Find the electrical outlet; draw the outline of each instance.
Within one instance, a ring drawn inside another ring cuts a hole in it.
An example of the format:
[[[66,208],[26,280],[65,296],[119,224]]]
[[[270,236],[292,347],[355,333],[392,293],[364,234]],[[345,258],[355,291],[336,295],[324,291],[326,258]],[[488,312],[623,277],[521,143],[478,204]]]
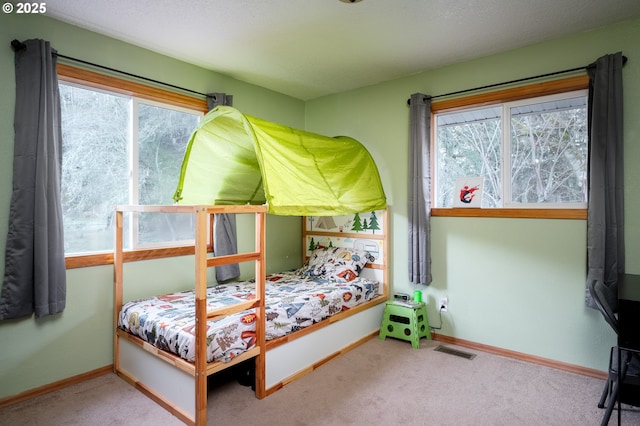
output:
[[[440,299],[440,306],[439,310],[443,312],[447,312],[448,310],[448,299],[446,296],[442,296]]]

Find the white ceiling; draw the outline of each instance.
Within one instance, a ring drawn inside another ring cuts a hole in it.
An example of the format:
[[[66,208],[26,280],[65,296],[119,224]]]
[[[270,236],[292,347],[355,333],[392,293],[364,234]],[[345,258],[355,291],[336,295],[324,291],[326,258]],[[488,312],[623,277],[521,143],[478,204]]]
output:
[[[306,100],[402,77],[449,64],[532,44],[640,16],[640,0],[368,0],[349,5],[337,0],[47,0],[47,16],[100,33],[279,92]]]

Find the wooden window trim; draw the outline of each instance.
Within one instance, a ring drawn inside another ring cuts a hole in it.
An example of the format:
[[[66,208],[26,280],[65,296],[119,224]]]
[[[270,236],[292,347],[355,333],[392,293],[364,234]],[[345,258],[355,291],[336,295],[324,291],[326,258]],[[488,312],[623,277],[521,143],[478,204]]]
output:
[[[156,259],[179,256],[195,255],[195,245],[188,245],[186,246],[176,247],[128,250],[124,252],[123,262],[127,262]],[[65,256],[66,269],[71,269],[113,264],[114,260],[114,252],[102,252],[87,254],[78,254]],[[213,236],[212,238],[214,220],[213,215],[209,215],[209,222],[210,229],[209,236],[210,241],[207,244],[207,252],[213,252]]]
[[[59,63],[57,66],[57,71],[59,80],[104,90],[108,90],[117,93],[169,104],[180,107],[196,110],[204,113],[208,112],[208,108],[206,99],[199,99],[194,97],[131,81]]]
[[[64,64],[57,63],[58,80],[71,83],[144,99],[207,113],[208,109],[206,99],[200,99],[190,96],[177,93],[104,74],[98,73]],[[155,259],[183,255],[194,255],[194,245],[181,247],[148,249],[125,251],[124,256],[124,262],[151,259]],[[113,264],[113,251],[87,254],[77,254],[65,256],[66,268],[70,269]],[[214,251],[211,242],[207,246],[209,252]],[[210,220],[211,229],[213,229],[213,216]]]
[[[588,89],[589,85],[589,78],[586,74],[550,81],[541,82],[534,84],[467,96],[463,97],[431,102],[431,142],[435,143],[435,137],[433,133],[435,129],[434,112],[450,111],[477,106],[483,106],[555,94]],[[481,217],[506,218],[572,219],[587,220],[587,209],[565,209],[559,208],[555,209],[535,208],[490,208],[485,209],[475,208],[432,208],[430,216],[439,217]],[[435,174],[435,158],[432,158],[431,171]],[[435,181],[433,174],[431,181]]]
[[[174,248],[165,248],[125,251],[123,261],[125,262],[154,259],[184,255],[193,255],[195,251],[193,246],[186,246]],[[66,269],[72,269],[93,266],[113,264],[113,252],[104,252],[95,254],[81,255],[70,255],[65,257]]]
[[[477,94],[464,97],[431,102],[431,111],[432,113],[461,108],[468,108],[474,106],[481,106],[514,101],[524,99],[574,91],[588,89],[589,85],[589,78],[586,74],[577,76],[518,87],[511,88],[490,92]]]
[[[587,220],[587,209],[564,209],[526,208],[453,208],[433,208],[431,211],[431,217],[474,217],[497,218],[518,218],[541,219],[566,219]]]

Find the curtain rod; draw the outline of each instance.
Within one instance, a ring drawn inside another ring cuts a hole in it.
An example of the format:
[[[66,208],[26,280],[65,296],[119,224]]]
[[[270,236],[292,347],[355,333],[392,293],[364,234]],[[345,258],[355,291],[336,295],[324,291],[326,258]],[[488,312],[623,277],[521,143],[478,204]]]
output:
[[[178,86],[153,79],[137,75],[132,73],[97,64],[61,54],[56,52],[52,55],[62,58],[94,67],[125,75],[131,77],[151,82],[195,94],[208,98],[213,96],[209,95],[189,89]],[[15,52],[26,49],[26,44],[16,39],[11,41],[11,46],[14,51]]]
[[[438,95],[430,96],[426,96],[427,99],[432,99],[449,96],[470,92],[484,89],[516,83],[531,80],[562,74],[583,70],[586,70],[595,67],[595,64],[590,64],[590,65],[548,73],[509,81],[482,86]],[[627,63],[628,58],[626,56],[622,56],[623,65]],[[410,105],[410,99],[408,99],[406,104]]]

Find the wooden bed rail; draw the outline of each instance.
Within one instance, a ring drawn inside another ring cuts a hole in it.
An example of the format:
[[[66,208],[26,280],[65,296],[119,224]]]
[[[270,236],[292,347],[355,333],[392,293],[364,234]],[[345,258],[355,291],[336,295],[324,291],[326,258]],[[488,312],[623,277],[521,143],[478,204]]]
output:
[[[256,261],[260,259],[261,253],[257,252],[251,253],[244,253],[240,254],[219,256],[207,259],[207,266],[211,267],[229,264],[235,263],[239,263],[251,261]]]
[[[231,205],[227,206],[223,205],[117,205],[115,211],[128,212],[166,213],[193,213],[197,211],[202,211],[208,214],[238,214],[265,213],[269,210],[267,205]]]

